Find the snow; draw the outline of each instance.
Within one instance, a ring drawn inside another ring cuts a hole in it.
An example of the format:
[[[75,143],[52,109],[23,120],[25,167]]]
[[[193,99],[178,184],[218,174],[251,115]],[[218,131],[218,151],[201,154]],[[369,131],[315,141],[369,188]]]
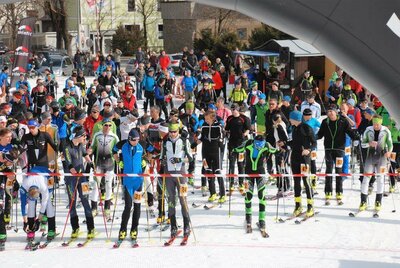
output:
[[[128,238],[118,250],[111,247],[117,238],[123,206],[123,202],[120,196],[117,202],[116,218],[112,232],[111,242],[107,242],[103,220],[100,213],[95,219],[95,227],[100,233],[98,237],[84,248],[77,248],[76,244],[83,241],[86,234],[86,225],[81,223],[82,237],[68,248],[61,247],[60,235],[45,249],[39,249],[34,252],[24,251],[26,234],[22,231],[21,220],[19,215],[19,232],[8,231],[8,239],[0,267],[41,267],[45,265],[49,267],[230,267],[383,267],[400,267],[400,233],[398,212],[393,214],[394,205],[399,206],[399,193],[384,198],[380,218],[376,219],[372,217],[374,194],[369,196],[369,209],[358,217],[350,218],[347,213],[357,210],[360,200],[360,185],[358,178],[354,178],[354,185],[351,178],[344,181],[344,206],[337,206],[333,199],[331,206],[325,206],[323,193],[324,179],[320,178],[317,190],[320,194],[315,197],[315,209],[319,214],[297,226],[293,220],[285,223],[275,223],[277,201],[267,201],[266,225],[270,238],[262,238],[255,224],[258,218],[258,197],[253,197],[253,233],[246,234],[244,228],[244,197],[235,191],[231,201],[231,216],[228,215],[228,201],[221,207],[206,210],[201,207],[192,208],[191,203],[202,204],[206,201],[206,197],[202,197],[200,190],[195,190],[195,195],[188,191],[188,204],[194,229],[186,247],[179,246],[181,238],[177,239],[171,247],[166,248],[162,244],[169,238],[169,231],[161,232],[155,230],[148,233],[143,229],[147,227],[146,214],[146,207],[143,203],[138,236],[139,248],[132,249]],[[67,213],[66,207],[68,203],[64,187],[58,190],[57,203],[57,232],[62,232]],[[294,198],[290,197],[279,201],[279,216],[285,219],[294,210]],[[276,186],[267,186],[267,195],[276,194]],[[321,166],[324,152],[320,151],[318,156],[317,169]],[[195,173],[200,173],[201,160],[198,154]],[[64,239],[68,239],[72,230],[68,222]],[[183,225],[179,205],[177,206],[178,224]],[[77,211],[81,222],[84,218],[83,207]],[[196,178],[195,184],[200,186],[200,178]],[[303,205],[305,210],[306,199],[303,193]],[[150,224],[155,223],[155,219],[150,219]],[[318,148],[323,148],[321,140]],[[385,189],[388,190],[387,179]]]

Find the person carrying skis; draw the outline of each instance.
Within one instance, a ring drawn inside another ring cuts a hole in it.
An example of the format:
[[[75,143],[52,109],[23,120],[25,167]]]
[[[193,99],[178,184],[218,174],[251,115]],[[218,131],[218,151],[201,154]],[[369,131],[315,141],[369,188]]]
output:
[[[125,204],[122,217],[118,238],[121,241],[125,239],[127,234],[127,226],[130,216],[131,209],[133,202],[132,222],[130,236],[134,245],[136,244],[140,214],[143,182],[143,177],[124,177],[123,181],[124,197]],[[128,136],[128,140],[122,141],[115,146],[113,150],[115,160],[122,169],[122,173],[127,174],[142,174],[143,170],[146,166],[146,162],[142,160],[144,149],[139,143],[140,135],[136,129],[131,129]],[[119,150],[122,153],[118,154]]]
[[[265,165],[266,159],[270,157],[270,155],[275,153],[278,151],[268,143],[262,135],[258,135],[252,140],[247,140],[240,146],[235,148],[233,151],[239,153],[245,153],[245,174],[265,174]],[[251,224],[252,222],[252,199],[255,186],[257,183],[259,203],[259,218],[258,225],[261,229],[265,229],[265,218],[266,196],[266,183],[265,176],[261,177],[252,177],[246,178],[246,180],[248,187],[245,194],[246,226],[247,233],[252,232]]]

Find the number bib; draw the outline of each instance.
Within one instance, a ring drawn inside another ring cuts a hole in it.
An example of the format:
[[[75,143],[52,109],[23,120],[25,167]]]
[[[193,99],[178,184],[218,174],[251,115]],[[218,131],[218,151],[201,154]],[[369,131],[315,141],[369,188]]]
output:
[[[309,172],[309,165],[305,164],[301,164],[301,174],[308,174]]]
[[[49,189],[53,189],[54,187],[54,177],[49,177],[48,182],[47,180],[47,185]]]
[[[351,147],[345,147],[345,154],[346,156],[350,156],[351,154]]]
[[[179,192],[181,197],[186,197],[187,195],[188,188],[187,184],[182,184],[181,186],[180,184],[180,188]]]
[[[81,184],[82,194],[85,195],[89,195],[90,190],[89,183],[87,182],[82,182]]]
[[[244,160],[244,153],[239,153],[238,156],[238,160],[239,162],[243,162]]]
[[[335,166],[338,168],[342,168],[343,166],[343,157],[337,157],[336,159]]]
[[[390,158],[392,162],[396,162],[396,152],[392,152],[390,156]]]
[[[379,169],[379,173],[383,174],[386,173],[386,167],[385,166],[381,166]]]
[[[141,201],[142,196],[142,192],[135,191],[133,198],[134,199],[134,203],[140,203]]]
[[[11,190],[13,189],[14,184],[14,180],[11,180],[7,179],[6,182],[6,190],[10,191]]]
[[[315,161],[316,159],[317,161],[317,153],[314,149],[312,152],[311,150],[311,160]]]

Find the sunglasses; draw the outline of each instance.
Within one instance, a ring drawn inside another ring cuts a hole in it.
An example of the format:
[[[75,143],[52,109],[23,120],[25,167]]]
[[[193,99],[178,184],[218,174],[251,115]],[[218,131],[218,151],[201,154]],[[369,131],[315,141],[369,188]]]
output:
[[[169,131],[169,133],[177,133],[179,131]]]
[[[111,127],[113,125],[109,124],[104,124],[103,126],[107,127]]]
[[[133,141],[134,142],[139,141],[139,138],[129,138],[129,141]]]
[[[104,104],[104,106],[111,106],[111,104]]]
[[[100,113],[97,111],[92,111],[92,113]]]
[[[28,126],[28,129],[35,129],[37,127],[33,126]]]

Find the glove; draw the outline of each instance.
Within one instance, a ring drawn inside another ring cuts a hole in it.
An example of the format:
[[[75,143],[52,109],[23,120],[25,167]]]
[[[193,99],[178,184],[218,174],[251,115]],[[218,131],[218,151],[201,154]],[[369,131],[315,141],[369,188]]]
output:
[[[93,169],[94,171],[94,166],[93,162],[88,162],[87,164],[89,168],[89,169]]]
[[[24,222],[23,225],[23,229],[26,233],[30,232],[30,231],[29,227],[28,222]]]
[[[171,158],[170,157],[170,162],[173,164],[177,164],[182,162],[183,161],[179,158],[175,157]]]
[[[146,160],[142,159],[141,164],[142,169],[144,172],[147,166],[147,164]]]
[[[121,162],[118,162],[119,168],[122,170],[124,166],[124,165],[123,161],[119,161]]]

